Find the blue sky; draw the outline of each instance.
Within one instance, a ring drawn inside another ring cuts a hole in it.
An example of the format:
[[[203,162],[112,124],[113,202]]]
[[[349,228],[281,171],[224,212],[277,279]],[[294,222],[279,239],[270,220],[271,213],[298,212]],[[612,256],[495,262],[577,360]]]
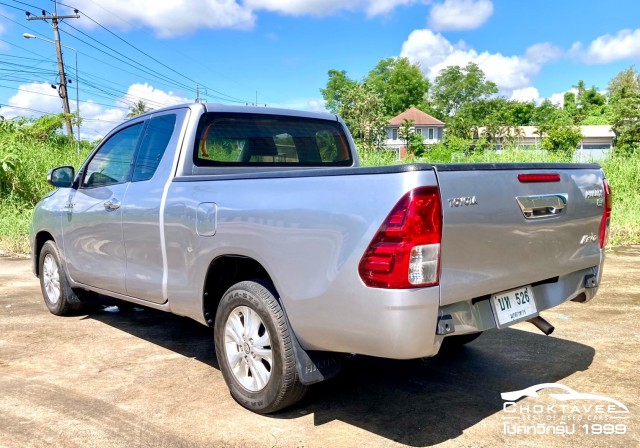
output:
[[[546,97],[556,101],[580,79],[604,91],[610,78],[629,65],[640,63],[640,1],[616,0],[607,3],[564,0],[528,2],[509,0],[196,0],[63,0],[64,4],[80,9],[82,18],[65,20],[60,27],[62,43],[77,49],[81,107],[86,137],[97,137],[123,119],[132,103],[141,98],[154,107],[194,100],[196,81],[204,86],[202,97],[210,101],[243,103],[256,102],[273,106],[322,110],[321,88],[326,84],[328,69],[346,70],[352,78],[361,79],[381,58],[407,56],[431,78],[447,66],[476,61],[507,98],[540,101]],[[21,37],[24,32],[53,39],[51,25],[43,21],[25,21],[25,9],[37,16],[42,8],[50,12],[55,8],[51,0],[0,0],[0,70],[0,114],[9,117],[61,111],[61,102],[50,85],[58,82],[53,44]],[[67,73],[74,79],[75,52],[64,50]],[[70,8],[60,5],[57,12],[68,15]],[[107,44],[123,62],[110,57]],[[75,109],[75,89],[69,91]],[[148,55],[142,54],[124,42],[130,43]],[[88,16],[105,27],[99,28]]]

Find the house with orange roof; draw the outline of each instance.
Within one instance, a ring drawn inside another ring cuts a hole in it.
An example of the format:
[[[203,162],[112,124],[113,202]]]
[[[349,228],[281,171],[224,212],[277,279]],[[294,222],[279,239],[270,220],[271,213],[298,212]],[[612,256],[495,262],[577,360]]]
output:
[[[430,115],[414,107],[412,107],[407,110],[392,118],[385,127],[386,138],[382,146],[398,151],[399,158],[404,156],[402,149],[406,146],[406,142],[401,136],[401,129],[405,121],[408,120],[412,122],[413,132],[422,135],[425,144],[430,145],[435,144],[442,140],[445,124],[441,121]]]

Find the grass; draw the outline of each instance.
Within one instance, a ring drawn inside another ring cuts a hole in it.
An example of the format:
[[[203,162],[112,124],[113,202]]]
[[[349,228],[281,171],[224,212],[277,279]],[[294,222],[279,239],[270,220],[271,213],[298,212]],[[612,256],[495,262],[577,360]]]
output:
[[[29,252],[28,237],[33,207],[41,197],[52,189],[46,181],[46,172],[55,166],[68,165],[78,168],[91,150],[91,144],[84,144],[78,156],[76,144],[55,133],[43,139],[41,135],[30,135],[0,122],[0,254],[25,254]],[[601,163],[613,190],[614,202],[611,224],[610,241],[611,245],[640,244],[640,155],[630,158],[611,158]],[[524,150],[505,150],[500,153],[489,151],[469,154],[452,153],[440,146],[421,158],[410,157],[402,162],[443,163],[469,162],[473,163],[492,162],[568,162],[566,156],[550,154],[544,151]],[[361,162],[365,167],[398,164],[394,151],[370,150],[359,150]]]
[[[0,254],[25,254],[29,252],[28,236],[33,208],[40,198],[53,189],[46,181],[46,173],[53,167],[64,165],[71,165],[78,168],[91,150],[91,144],[84,142],[79,155],[76,143],[54,132],[48,133],[39,129],[35,132],[28,126],[18,126],[15,122],[0,122]]]

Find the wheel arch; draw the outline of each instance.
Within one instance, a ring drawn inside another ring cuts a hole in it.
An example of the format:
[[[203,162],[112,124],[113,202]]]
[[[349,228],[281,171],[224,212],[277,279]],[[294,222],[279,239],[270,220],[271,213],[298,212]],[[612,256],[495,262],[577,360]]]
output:
[[[256,260],[250,257],[232,254],[217,257],[211,261],[206,273],[202,296],[203,312],[205,322],[209,326],[213,326],[218,305],[224,294],[231,286],[240,282],[250,280],[263,280],[269,283],[263,285],[272,291],[277,300],[283,305],[279,295],[275,289],[272,278],[266,269]]]
[[[40,253],[44,245],[47,241],[51,241],[56,242],[52,234],[44,230],[40,230],[36,235],[33,242],[33,271],[39,278],[40,272],[39,273],[40,268]]]

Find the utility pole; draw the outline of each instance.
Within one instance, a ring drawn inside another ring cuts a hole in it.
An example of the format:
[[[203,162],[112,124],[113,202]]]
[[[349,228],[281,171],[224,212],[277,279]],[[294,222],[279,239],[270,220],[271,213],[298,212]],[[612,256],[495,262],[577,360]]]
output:
[[[199,89],[199,84],[196,84],[196,103],[200,103],[201,102],[200,98]]]
[[[54,0],[54,14],[50,15],[46,15],[46,11],[42,10],[42,16],[32,16],[30,12],[26,12],[27,20],[51,20],[54,33],[54,42],[56,47],[56,51],[58,66],[60,81],[59,94],[63,101],[63,108],[65,115],[66,126],[67,134],[73,138],[73,133],[71,117],[71,113],[69,105],[67,90],[67,81],[64,66],[63,57],[58,27],[59,21],[71,18],[79,18],[78,9],[74,10],[75,14],[73,15],[57,15],[57,2]],[[77,81],[77,73],[76,75],[76,83]]]

